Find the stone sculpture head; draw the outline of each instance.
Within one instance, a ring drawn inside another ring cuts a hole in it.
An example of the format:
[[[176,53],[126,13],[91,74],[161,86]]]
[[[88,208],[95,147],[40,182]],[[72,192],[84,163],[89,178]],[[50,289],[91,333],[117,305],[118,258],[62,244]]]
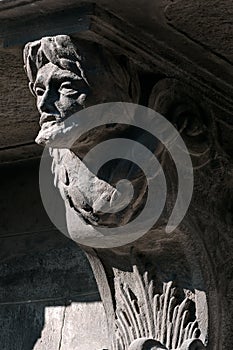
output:
[[[25,70],[29,79],[29,86],[30,90],[37,99],[37,107],[41,115],[40,122],[41,127],[45,123],[49,123],[60,122],[68,117],[73,113],[84,107],[85,100],[88,94],[90,89],[81,64],[82,57],[77,52],[69,37],[61,35],[53,37],[45,37],[38,41],[26,44],[24,51]]]
[[[40,114],[40,123],[41,129],[36,139],[37,143],[49,147],[53,162],[51,171],[55,174],[56,184],[65,203],[66,221],[62,226],[68,229],[67,235],[76,241],[80,238],[83,243],[87,243],[86,237],[94,237],[98,242],[99,234],[94,227],[99,226],[108,226],[119,222],[117,214],[107,213],[103,211],[106,201],[112,203],[116,197],[125,198],[128,192],[122,193],[123,197],[118,196],[118,192],[114,186],[118,180],[117,167],[111,165],[104,170],[102,175],[94,176],[82,160],[91,147],[113,136],[126,131],[128,125],[113,123],[109,126],[101,125],[84,133],[80,138],[76,137],[75,130],[80,128],[80,124],[75,124],[70,116],[74,114],[84,108],[103,103],[121,101],[137,103],[139,98],[139,86],[136,73],[133,67],[124,59],[119,61],[110,53],[98,45],[84,40],[79,40],[77,45],[65,34],[52,37],[45,37],[40,40],[26,44],[24,51],[24,60],[25,68],[29,81],[29,87],[32,93],[36,97],[38,110]],[[66,173],[66,181],[61,174]],[[129,220],[126,214],[122,219]],[[127,167],[124,167],[125,172],[129,172]]]
[[[78,47],[72,42],[70,37],[66,35],[59,35],[51,37],[44,37],[40,40],[28,43],[24,49],[24,67],[29,80],[29,86],[30,90],[37,100],[37,107],[40,114],[40,125],[42,129],[48,129],[55,124],[61,122],[74,113],[85,107],[106,102],[122,101],[129,102],[138,102],[139,91],[137,79],[131,77],[136,74],[128,71],[121,65],[117,61],[114,56],[96,44],[81,40],[78,43]]]

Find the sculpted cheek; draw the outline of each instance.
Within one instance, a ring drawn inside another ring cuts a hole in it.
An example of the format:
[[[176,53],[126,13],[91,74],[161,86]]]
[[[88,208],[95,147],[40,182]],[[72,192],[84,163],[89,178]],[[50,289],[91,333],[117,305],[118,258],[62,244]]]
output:
[[[75,107],[76,102],[75,100],[66,96],[62,95],[60,95],[60,97],[58,101],[57,100],[56,105],[62,115],[63,116],[67,116],[67,114],[69,114],[70,109],[73,109],[74,105]]]

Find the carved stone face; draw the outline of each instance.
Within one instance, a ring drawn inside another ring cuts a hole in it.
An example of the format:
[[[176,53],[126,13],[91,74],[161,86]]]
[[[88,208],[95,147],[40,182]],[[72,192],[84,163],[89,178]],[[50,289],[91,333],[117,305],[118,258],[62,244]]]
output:
[[[88,85],[85,81],[74,73],[70,71],[62,69],[50,62],[38,70],[37,77],[32,89],[37,99],[37,108],[41,115],[40,120],[40,127],[45,123],[48,126],[54,123],[60,122],[68,118],[69,116],[83,108],[89,89]]]

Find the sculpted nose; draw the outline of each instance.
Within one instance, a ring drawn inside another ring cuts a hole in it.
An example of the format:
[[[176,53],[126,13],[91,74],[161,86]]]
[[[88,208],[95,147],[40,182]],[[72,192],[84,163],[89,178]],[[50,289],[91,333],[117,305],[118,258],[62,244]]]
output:
[[[55,105],[56,97],[51,91],[47,90],[48,91],[45,91],[43,95],[38,98],[38,103],[37,105],[39,112],[44,113],[52,114],[56,112],[57,114],[57,110]]]

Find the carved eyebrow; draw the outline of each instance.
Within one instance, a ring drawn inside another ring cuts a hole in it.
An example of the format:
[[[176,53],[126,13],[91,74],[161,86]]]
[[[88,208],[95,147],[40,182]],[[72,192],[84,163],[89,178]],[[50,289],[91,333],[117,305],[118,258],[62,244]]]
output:
[[[83,78],[82,77],[75,74],[71,74],[73,75],[65,75],[61,77],[63,78],[64,77],[66,79],[70,79],[70,78],[74,80],[82,80]]]
[[[63,82],[66,80],[78,81],[83,80],[83,78],[72,72],[62,72],[62,75],[61,73],[52,75],[49,80],[51,81],[60,82],[60,81]],[[38,75],[34,84],[34,88],[35,86],[39,86],[43,88],[44,88],[44,75]]]
[[[53,74],[55,75],[50,78],[53,80],[59,80],[57,81],[63,80],[61,81],[68,80],[76,80],[74,81],[82,80],[83,78],[72,72],[68,72],[64,71],[63,72],[58,74]]]
[[[71,81],[70,82],[72,83],[73,82],[83,81],[86,84],[84,80],[80,77],[74,74],[65,74],[61,76],[56,76],[56,75],[51,77],[50,82],[59,83],[60,87],[63,83]],[[35,89],[39,87],[40,88],[45,90],[46,89],[43,81],[43,76],[39,76],[36,80],[33,86],[33,90],[35,91]]]

